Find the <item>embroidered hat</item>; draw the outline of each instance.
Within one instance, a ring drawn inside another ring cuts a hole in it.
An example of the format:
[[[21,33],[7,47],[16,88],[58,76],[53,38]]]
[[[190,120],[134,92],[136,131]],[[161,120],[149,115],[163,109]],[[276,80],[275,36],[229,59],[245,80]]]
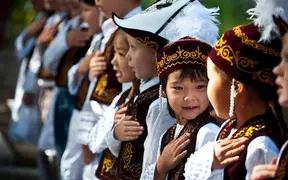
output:
[[[167,45],[158,53],[157,62],[157,69],[159,78],[162,79],[163,77],[167,77],[173,71],[189,67],[194,68],[201,68],[206,69],[206,63],[208,55],[212,47],[207,43],[206,42],[189,37],[185,37],[178,40]]]
[[[197,0],[160,0],[155,3],[142,12],[128,19],[121,19],[114,14],[112,17],[116,25],[135,38],[158,52],[167,44],[183,37],[188,36],[203,40],[211,45],[213,45],[217,40],[219,31],[217,26],[218,22],[215,17],[218,13],[219,8],[213,8],[209,9],[205,7]]]
[[[280,36],[283,37],[288,31],[288,25],[281,16],[275,17],[277,16],[273,16],[274,21],[277,26],[278,31]]]
[[[274,39],[269,42],[259,42],[261,35],[259,28],[253,24],[251,24],[244,26],[237,26],[232,29],[225,32],[215,45],[209,54],[210,59],[212,60],[214,64],[228,75],[233,78],[253,87],[265,87],[269,88],[275,86],[275,76],[272,71],[273,68],[280,63],[281,57],[280,59],[281,46],[282,44],[279,38]]]

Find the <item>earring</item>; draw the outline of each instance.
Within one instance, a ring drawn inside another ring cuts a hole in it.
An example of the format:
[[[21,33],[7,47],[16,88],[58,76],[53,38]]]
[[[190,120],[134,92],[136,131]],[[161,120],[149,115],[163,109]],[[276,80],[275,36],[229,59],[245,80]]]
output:
[[[160,83],[159,90],[159,113],[161,113],[162,107],[162,86]]]
[[[234,99],[235,93],[235,81],[233,78],[232,81],[230,92],[230,104],[229,113],[229,117],[232,118],[234,114],[235,103]]]

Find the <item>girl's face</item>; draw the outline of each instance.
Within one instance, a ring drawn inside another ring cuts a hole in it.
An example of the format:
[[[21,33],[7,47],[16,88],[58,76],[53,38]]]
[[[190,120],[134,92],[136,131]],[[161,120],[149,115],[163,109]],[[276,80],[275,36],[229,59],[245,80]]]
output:
[[[170,106],[173,110],[175,112],[176,116],[182,118],[186,120],[190,120],[194,119],[202,113],[208,108],[209,102],[207,95],[207,82],[202,80],[192,81],[189,76],[182,79],[180,78],[181,74],[181,70],[177,70],[169,74],[167,82],[166,91],[166,95]]]
[[[135,73],[135,76],[139,79],[149,79],[153,78],[157,76],[156,61],[156,52],[151,48],[142,43],[131,36],[127,34],[127,37],[129,45],[129,50],[126,56],[127,59],[129,59],[129,65]]]
[[[282,59],[280,64],[274,68],[273,72],[277,75],[276,84],[278,85],[278,89],[277,93],[279,96],[278,100],[280,105],[286,107],[288,107],[288,33],[286,33],[283,39],[283,44],[282,51],[281,55]]]
[[[119,31],[116,36],[114,40],[114,49],[115,53],[114,57],[112,61],[113,68],[116,72],[116,76],[119,82],[122,83],[127,82],[131,82],[135,80],[135,74],[132,70],[132,69],[128,64],[129,60],[126,56],[127,53],[129,49],[129,46],[125,32]]]
[[[214,109],[217,116],[223,119],[228,119],[229,117],[229,109],[230,103],[229,105],[230,97],[230,89],[231,83],[229,79],[225,79],[224,75],[222,74],[221,73],[219,69],[213,63],[210,58],[208,58],[207,63],[207,75],[209,79],[208,87],[207,91],[208,97]]]
[[[91,29],[93,34],[100,31],[99,20],[98,22],[99,16],[99,12],[96,6],[91,6],[86,4],[82,2],[81,5],[82,9],[82,13],[81,15],[84,21],[88,23],[89,25],[89,29]]]

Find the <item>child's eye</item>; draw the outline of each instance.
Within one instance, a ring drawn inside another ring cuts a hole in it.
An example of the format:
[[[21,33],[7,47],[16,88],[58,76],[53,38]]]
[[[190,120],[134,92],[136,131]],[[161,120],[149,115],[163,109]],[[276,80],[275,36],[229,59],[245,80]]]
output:
[[[172,87],[172,89],[177,90],[182,90],[183,88],[184,87],[176,86],[174,87]]]
[[[208,87],[204,85],[199,85],[195,88],[198,89],[202,89]]]
[[[126,54],[119,52],[119,56],[123,57],[127,55]]]

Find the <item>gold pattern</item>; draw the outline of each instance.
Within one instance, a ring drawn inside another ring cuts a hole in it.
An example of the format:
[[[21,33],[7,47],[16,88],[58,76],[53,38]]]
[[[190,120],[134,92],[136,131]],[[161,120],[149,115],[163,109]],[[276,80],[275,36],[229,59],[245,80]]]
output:
[[[234,27],[233,30],[235,34],[237,37],[241,38],[241,42],[252,47],[252,48],[257,49],[261,51],[265,54],[269,54],[277,57],[280,57],[280,53],[271,48],[268,48],[254,40],[249,39],[249,38],[246,34],[241,31],[241,24],[240,26]]]
[[[272,85],[274,84],[274,77],[272,71],[269,69],[263,69],[259,70],[254,67],[256,66],[258,62],[251,59],[250,58],[241,56],[239,51],[234,52],[234,51],[231,46],[226,44],[228,42],[222,38],[225,36],[223,34],[219,41],[215,44],[214,49],[217,53],[217,56],[221,56],[222,59],[227,60],[230,64],[232,67],[235,63],[236,66],[239,70],[249,74],[252,74],[252,78],[254,79],[258,79],[263,82]]]
[[[146,37],[143,39],[139,37],[135,38],[142,43],[155,50],[158,51],[159,47],[157,43],[154,41],[150,41],[150,38],[148,37]]]
[[[132,148],[132,144],[130,143],[126,143],[124,149],[124,160],[123,158],[124,163],[124,167],[125,169],[129,169],[130,172],[131,170],[131,174],[132,174],[136,177],[140,176],[140,175],[142,171],[142,164],[139,164],[133,165],[130,163],[132,159],[133,153]]]
[[[195,51],[186,51],[179,46],[178,45],[178,49],[175,54],[168,55],[167,56],[165,52],[163,52],[163,55],[160,61],[157,62],[157,68],[159,76],[164,70],[165,70],[173,66],[175,66],[181,64],[198,64],[204,66],[206,66],[207,56],[201,52],[199,47],[199,45]],[[176,61],[181,58],[182,59],[193,59],[196,61],[190,61],[192,60],[186,61]]]
[[[286,173],[286,167],[288,160],[288,155],[287,155],[282,159],[281,160],[278,166],[276,174],[275,180],[283,180],[284,177]]]

